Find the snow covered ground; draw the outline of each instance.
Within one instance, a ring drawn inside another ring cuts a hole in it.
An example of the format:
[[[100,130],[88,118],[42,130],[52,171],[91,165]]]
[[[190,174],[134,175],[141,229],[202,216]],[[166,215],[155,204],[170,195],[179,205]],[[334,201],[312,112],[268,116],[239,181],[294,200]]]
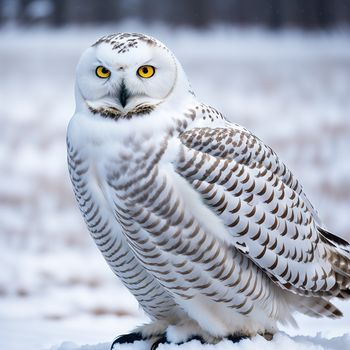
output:
[[[302,336],[291,337],[283,333],[281,333],[276,335],[272,341],[267,341],[262,337],[257,337],[251,340],[242,340],[241,342],[234,344],[227,340],[221,342],[215,345],[203,345],[198,341],[194,340],[183,345],[163,344],[158,347],[159,350],[169,350],[173,349],[190,350],[195,350],[199,349],[208,350],[255,350],[259,349],[278,350],[282,349],[287,350],[331,350],[348,349],[350,346],[350,334],[329,339],[322,338],[319,333],[316,337]],[[61,346],[52,348],[52,350],[110,350],[110,343],[102,343],[94,345],[77,346],[73,343],[65,342]],[[125,350],[149,350],[151,345],[149,342],[136,342],[133,344],[129,344],[118,347],[118,349]]]
[[[108,349],[109,342],[116,336],[147,320],[132,297],[114,277],[90,240],[72,196],[65,161],[65,128],[74,109],[73,91],[75,66],[82,50],[103,34],[120,31],[141,31],[156,36],[171,48],[182,63],[199,98],[225,113],[228,118],[246,126],[275,149],[300,179],[328,228],[343,237],[350,239],[350,32],[308,34],[289,31],[277,34],[256,30],[240,30],[220,28],[198,32],[187,29],[169,29],[159,26],[147,27],[131,22],[105,28],[70,28],[54,31],[43,28],[34,30],[4,28],[0,32],[0,318],[0,350],[74,349],[97,350]],[[346,316],[339,321],[317,320],[299,316],[300,329],[285,328],[271,343],[259,338],[252,341],[246,340],[236,345],[225,342],[216,345],[216,349],[333,349],[350,349],[349,329],[350,325],[350,302],[339,304]],[[148,349],[150,344],[140,343],[121,349]],[[195,350],[200,344],[192,342],[181,347]],[[168,349],[170,345],[162,345],[158,349]]]

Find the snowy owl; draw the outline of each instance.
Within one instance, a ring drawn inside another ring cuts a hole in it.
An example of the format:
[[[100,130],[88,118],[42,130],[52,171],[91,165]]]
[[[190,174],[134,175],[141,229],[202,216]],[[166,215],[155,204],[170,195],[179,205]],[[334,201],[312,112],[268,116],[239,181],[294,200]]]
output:
[[[311,316],[337,318],[343,315],[329,300],[350,297],[350,261],[349,244],[326,230],[298,181],[273,150],[242,126],[228,122],[220,112],[198,101],[193,93],[180,63],[170,50],[159,41],[143,34],[120,33],[103,37],[84,52],[78,64],[76,82],[76,111],[69,124],[67,135],[68,160],[70,175],[77,201],[90,233],[110,267],[135,297],[152,322],[118,338],[111,345],[149,339],[155,348],[162,342],[182,343],[194,338],[206,343],[216,343],[225,338],[235,341],[260,334],[268,338],[276,332],[278,324],[294,323],[293,313],[298,311]]]

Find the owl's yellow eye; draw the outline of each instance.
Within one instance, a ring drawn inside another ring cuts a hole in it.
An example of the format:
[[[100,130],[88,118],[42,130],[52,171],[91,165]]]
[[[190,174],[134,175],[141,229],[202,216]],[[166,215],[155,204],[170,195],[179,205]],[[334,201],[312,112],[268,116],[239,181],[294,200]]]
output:
[[[155,73],[155,68],[153,66],[149,65],[145,65],[138,68],[137,73],[140,77],[145,78],[151,78]]]
[[[105,78],[103,79],[110,77],[111,73],[108,69],[102,66],[98,66],[96,69],[96,75],[100,78]]]

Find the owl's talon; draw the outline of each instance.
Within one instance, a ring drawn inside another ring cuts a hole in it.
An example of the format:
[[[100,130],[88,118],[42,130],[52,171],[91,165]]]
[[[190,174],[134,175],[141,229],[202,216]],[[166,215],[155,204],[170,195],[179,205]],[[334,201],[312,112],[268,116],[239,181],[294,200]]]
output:
[[[271,341],[273,339],[274,335],[275,334],[268,332],[266,332],[260,335],[263,336],[267,341]]]
[[[198,341],[202,344],[207,344],[207,343],[202,337],[198,335],[193,335],[195,336],[192,336],[185,341],[183,342],[177,343],[177,345],[179,345],[189,342],[193,340],[197,340]]]
[[[165,334],[163,335],[154,342],[151,347],[150,350],[156,350],[160,344],[170,343],[169,342],[167,339],[166,335]]]
[[[239,336],[229,335],[231,336],[227,336],[226,339],[232,341],[230,342],[236,343],[240,342],[242,340],[250,338],[247,336],[241,335],[243,336]]]
[[[135,343],[133,342],[138,341],[144,340],[141,333],[139,332],[134,332],[132,333],[126,334],[118,336],[113,342],[111,345],[111,346],[110,350],[115,350],[114,346],[117,344]]]

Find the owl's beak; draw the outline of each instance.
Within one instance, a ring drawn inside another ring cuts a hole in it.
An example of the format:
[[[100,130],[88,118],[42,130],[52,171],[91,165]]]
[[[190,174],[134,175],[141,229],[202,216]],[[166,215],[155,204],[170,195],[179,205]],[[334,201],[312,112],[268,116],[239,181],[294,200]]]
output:
[[[129,98],[130,94],[125,85],[124,80],[123,80],[120,86],[120,88],[118,97],[121,104],[123,108],[126,106],[128,98]]]

